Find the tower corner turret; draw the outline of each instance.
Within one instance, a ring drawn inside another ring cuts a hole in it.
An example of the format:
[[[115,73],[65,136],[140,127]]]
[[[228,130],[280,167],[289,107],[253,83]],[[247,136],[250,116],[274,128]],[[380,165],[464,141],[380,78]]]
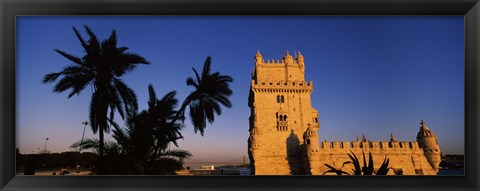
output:
[[[293,56],[290,55],[288,51],[287,49],[285,57],[283,57],[283,61],[286,65],[291,64],[295,63],[294,62]]]
[[[423,149],[425,156],[432,167],[437,173],[439,169],[439,165],[441,161],[441,153],[437,138],[434,132],[428,128],[424,120],[421,120],[421,126],[419,131],[417,134],[417,141],[419,145],[419,147]]]
[[[255,56],[255,63],[256,65],[261,64],[265,63],[264,62],[263,57],[258,49],[257,52]]]
[[[297,51],[297,55],[296,59],[298,64],[302,66],[304,65],[304,58],[302,54],[301,55],[300,51]]]

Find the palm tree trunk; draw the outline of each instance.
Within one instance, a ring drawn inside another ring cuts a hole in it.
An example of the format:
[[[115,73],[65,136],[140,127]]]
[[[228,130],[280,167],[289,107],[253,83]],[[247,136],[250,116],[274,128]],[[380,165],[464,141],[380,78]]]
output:
[[[104,154],[104,129],[105,128],[101,127],[99,129],[99,154],[97,174],[100,175],[104,174],[105,167]]]
[[[100,94],[100,99],[101,116],[99,116],[99,130],[98,128],[99,134],[99,153],[98,174],[103,174],[106,172],[106,168],[104,152],[104,132],[107,128],[107,120],[108,106],[106,103],[105,94]]]

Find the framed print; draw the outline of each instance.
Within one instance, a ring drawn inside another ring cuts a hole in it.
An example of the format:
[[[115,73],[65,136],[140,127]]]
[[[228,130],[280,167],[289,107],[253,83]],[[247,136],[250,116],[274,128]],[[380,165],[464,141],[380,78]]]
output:
[[[1,109],[0,182],[2,190],[151,190],[253,190],[319,190],[370,190],[375,188],[398,190],[478,190],[478,101],[479,9],[478,1],[459,1],[448,0],[408,2],[399,0],[385,1],[187,1],[24,1],[1,1]]]

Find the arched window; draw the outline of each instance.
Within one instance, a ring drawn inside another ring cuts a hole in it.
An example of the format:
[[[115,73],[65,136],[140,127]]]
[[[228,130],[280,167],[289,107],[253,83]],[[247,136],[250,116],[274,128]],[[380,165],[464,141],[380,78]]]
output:
[[[287,120],[287,115],[285,115],[281,113],[280,113],[275,114],[277,115],[277,131],[284,132],[288,131],[288,124],[286,120]]]
[[[280,95],[277,95],[277,103],[280,103],[281,101]]]
[[[285,96],[281,95],[281,103],[284,103],[284,97]]]
[[[306,143],[309,144],[310,144],[310,139],[306,139]]]

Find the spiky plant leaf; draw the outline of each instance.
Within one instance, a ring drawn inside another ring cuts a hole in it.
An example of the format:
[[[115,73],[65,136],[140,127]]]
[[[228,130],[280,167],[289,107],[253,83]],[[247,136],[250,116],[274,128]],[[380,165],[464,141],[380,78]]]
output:
[[[364,175],[373,175],[374,169],[374,168],[373,158],[370,151],[369,153],[369,159],[368,166],[364,166]],[[364,156],[364,165],[365,163],[365,154]]]
[[[388,167],[389,163],[389,160],[386,156],[382,164],[378,170],[376,174],[377,175],[387,175],[390,168]]]
[[[360,163],[358,159],[353,152],[354,151],[350,151],[351,153],[352,154],[348,153],[347,154],[351,160],[354,166],[354,169],[352,169],[354,175],[362,175],[362,168],[360,167]]]

